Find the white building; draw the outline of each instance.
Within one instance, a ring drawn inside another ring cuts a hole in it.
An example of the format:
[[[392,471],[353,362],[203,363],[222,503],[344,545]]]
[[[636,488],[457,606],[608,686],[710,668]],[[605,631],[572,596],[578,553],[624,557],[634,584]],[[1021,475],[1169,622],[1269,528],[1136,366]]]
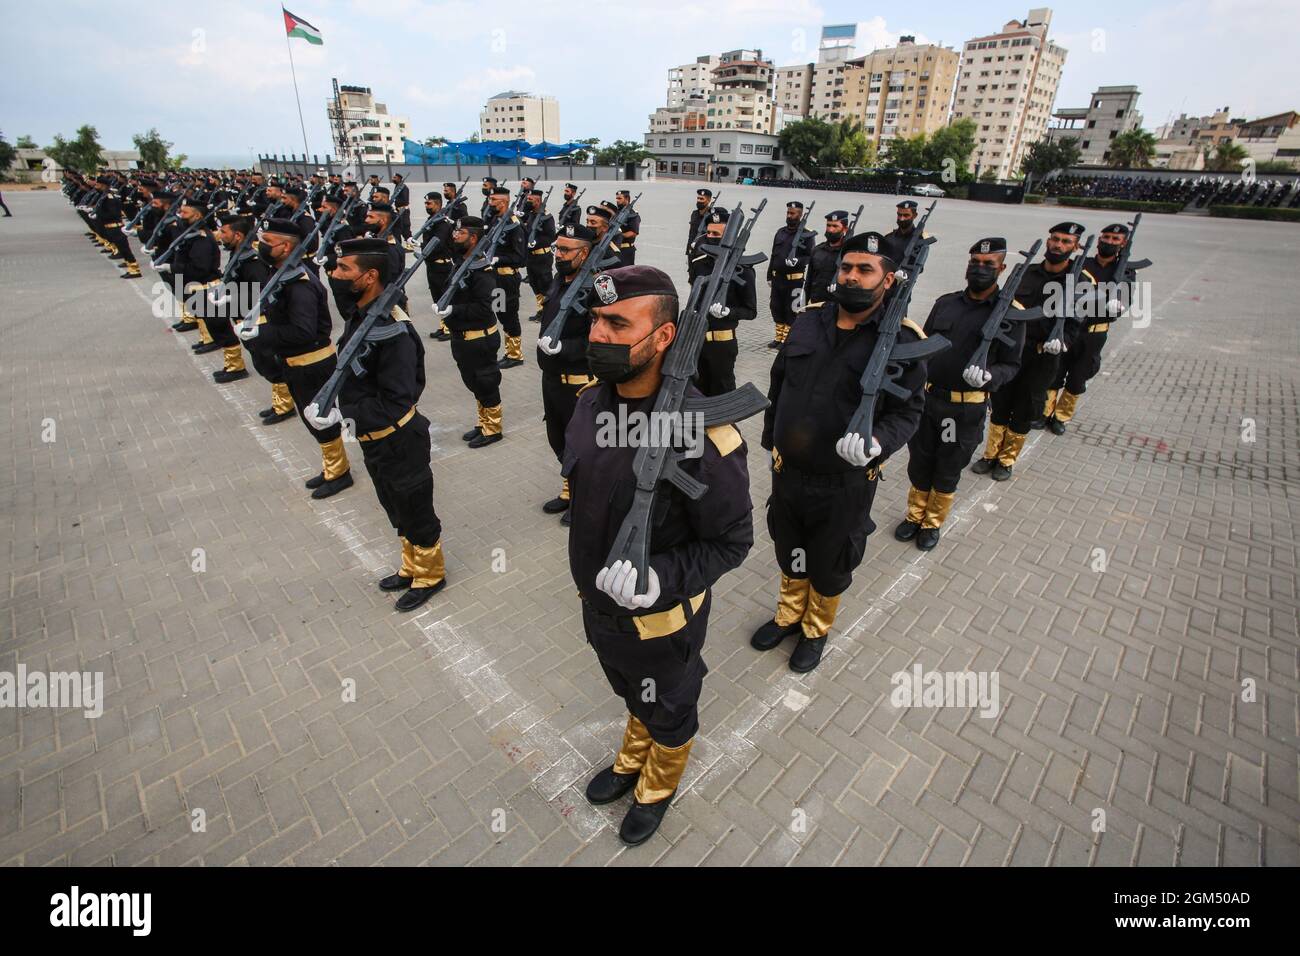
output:
[[[390,115],[385,104],[376,102],[370,88],[344,85],[339,87],[339,102],[327,101],[327,113],[333,133],[336,151],[350,159],[359,158],[368,162],[387,161],[402,162],[404,158],[403,139],[410,135],[410,124],[408,118]],[[345,142],[338,142],[341,134]]]
[[[518,139],[534,143],[544,141],[561,142],[559,105],[555,98],[516,91],[505,91],[490,98],[480,112],[480,135],[483,140],[505,141]]]

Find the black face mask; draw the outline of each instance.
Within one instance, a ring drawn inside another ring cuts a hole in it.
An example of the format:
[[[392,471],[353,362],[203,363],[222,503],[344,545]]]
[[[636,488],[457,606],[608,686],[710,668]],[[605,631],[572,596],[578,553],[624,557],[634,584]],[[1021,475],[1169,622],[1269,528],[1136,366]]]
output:
[[[851,313],[861,313],[870,309],[876,302],[878,298],[883,292],[884,279],[877,286],[870,288],[852,288],[836,283],[831,295],[834,300],[847,311]]]
[[[632,379],[651,363],[653,356],[635,367],[631,363],[631,351],[651,336],[652,332],[633,345],[589,341],[587,347],[587,361],[590,373],[599,380],[618,384]]]
[[[994,266],[982,264],[970,264],[966,271],[966,279],[970,290],[977,293],[986,291],[995,284],[997,277],[997,272]]]
[[[833,233],[827,230],[824,234],[827,241],[833,243],[837,242],[842,238],[842,234],[838,233]]]
[[[269,263],[274,263],[273,252],[273,246],[263,241],[257,241],[257,253],[263,260]]]
[[[1098,255],[1103,258],[1113,258],[1121,251],[1122,245],[1118,243],[1103,242],[1099,242],[1097,248]]]
[[[491,194],[491,187],[484,187],[482,190],[482,195],[487,196]]]
[[[451,248],[459,255],[464,255],[470,248],[470,244],[467,240],[460,242],[451,242]]]
[[[573,260],[565,260],[556,258],[555,261],[555,271],[561,277],[566,277],[576,273],[578,266]]]
[[[697,200],[697,208],[701,210],[705,209],[709,204],[707,200]]]
[[[1056,252],[1048,250],[1044,255],[1045,261],[1052,264],[1059,264],[1066,261],[1069,257],[1069,252]]]

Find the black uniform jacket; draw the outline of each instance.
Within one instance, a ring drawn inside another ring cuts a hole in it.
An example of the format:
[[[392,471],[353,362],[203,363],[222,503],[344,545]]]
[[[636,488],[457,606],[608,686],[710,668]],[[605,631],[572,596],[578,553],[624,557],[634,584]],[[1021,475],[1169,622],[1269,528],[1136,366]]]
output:
[[[988,299],[982,301],[972,300],[963,290],[942,295],[935,303],[923,326],[926,336],[940,334],[950,342],[950,347],[929,357],[927,361],[927,377],[933,388],[949,391],[972,392],[973,388],[961,375],[970,364],[973,354],[981,343],[983,327],[997,300],[996,290]],[[987,370],[993,376],[983,390],[994,391],[1012,379],[1019,369],[1025,331],[1023,322],[1013,322],[1010,333],[1015,342],[1010,347],[995,339],[991,345]]]
[[[395,425],[418,401],[425,387],[424,347],[418,331],[401,310],[395,308],[391,316],[380,320],[373,328],[378,331],[388,330],[399,324],[406,333],[365,345],[357,359],[365,370],[362,376],[349,372],[339,394],[339,407],[344,417],[353,421],[356,435],[363,435]],[[367,310],[351,306],[339,343],[340,350],[356,331]]]

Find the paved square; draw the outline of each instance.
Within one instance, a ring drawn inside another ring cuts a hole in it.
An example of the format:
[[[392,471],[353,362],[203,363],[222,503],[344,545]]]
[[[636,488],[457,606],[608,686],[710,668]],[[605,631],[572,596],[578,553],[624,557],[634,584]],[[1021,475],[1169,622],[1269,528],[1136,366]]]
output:
[[[628,851],[615,835],[623,807],[590,808],[581,789],[617,746],[624,716],[583,638],[561,525],[539,509],[560,482],[542,427],[535,324],[525,323],[525,367],[504,372],[505,442],[474,452],[457,439],[474,414],[446,347],[430,342],[423,412],[433,421],[435,496],[444,531],[449,586],[415,618],[399,616],[373,584],[397,557],[391,532],[360,468],[354,490],[314,503],[300,485],[320,464],[301,424],[257,425],[270,388],[257,377],[221,388],[209,380],[220,354],[196,357],[151,309],[151,277],[129,284],[81,237],[81,222],[58,193],[9,193],[15,218],[0,225],[0,671],[102,671],[105,711],[0,707],[0,863],[13,864],[928,864],[1300,865],[1300,645],[1297,618],[1300,231],[1291,225],[1148,215],[1137,242],[1154,292],[1154,322],[1112,334],[1103,366],[1067,436],[1035,432],[1013,480],[1001,486],[967,473],[940,547],[927,555],[891,539],[908,488],[902,455],[887,465],[873,515],[878,525],[819,670],[801,679],[786,669],[786,652],[755,653],[747,637],[773,610],[778,572],[762,513],[769,485],[757,418],[747,423],[757,544],[743,567],[718,583],[707,646],[701,734],[680,796],[651,843]],[[942,201],[931,223],[939,238],[912,311],[919,321],[937,294],[961,287],[967,246],[991,233],[1022,249],[1063,216],[1061,209]],[[1002,710],[992,719],[969,709],[893,707],[891,674],[922,669],[997,671]],[[684,286],[682,247],[694,183],[646,183],[639,261],[666,268]],[[759,320],[743,329],[737,376],[766,390],[771,330],[763,287]],[[766,250],[790,192],[724,186],[724,202],[770,200],[750,251]],[[891,223],[893,198],[816,193],[818,213],[866,201],[864,227]],[[433,327],[422,276],[411,285],[415,321]],[[1078,210],[1090,231],[1124,214]]]

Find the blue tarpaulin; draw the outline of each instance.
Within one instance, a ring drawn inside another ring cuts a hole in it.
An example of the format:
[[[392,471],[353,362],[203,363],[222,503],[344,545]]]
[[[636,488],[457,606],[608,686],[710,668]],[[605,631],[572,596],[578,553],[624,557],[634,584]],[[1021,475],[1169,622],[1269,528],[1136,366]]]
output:
[[[516,162],[522,159],[548,159],[564,157],[577,150],[592,148],[580,143],[569,143],[559,144],[544,142],[533,144],[523,140],[472,142],[450,142],[434,148],[403,138],[404,162],[410,164],[453,165],[459,162],[478,162],[486,160],[502,162]]]

